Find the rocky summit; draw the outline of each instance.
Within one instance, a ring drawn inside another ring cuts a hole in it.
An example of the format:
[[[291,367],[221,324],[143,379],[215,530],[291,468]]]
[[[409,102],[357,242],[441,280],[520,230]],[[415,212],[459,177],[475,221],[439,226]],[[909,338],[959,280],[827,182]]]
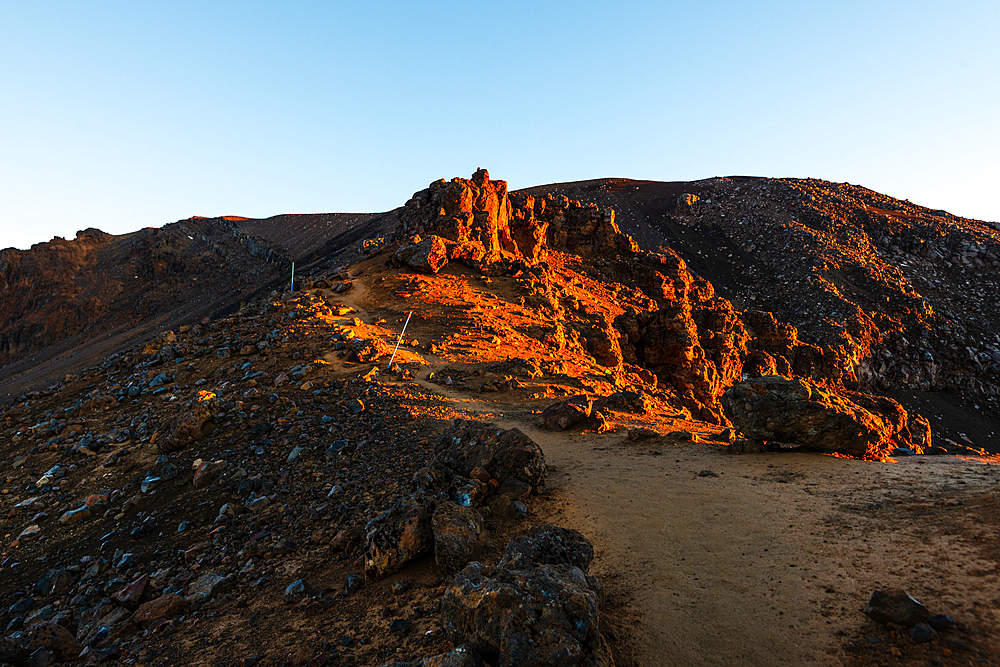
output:
[[[857,186],[810,180],[734,177],[673,184],[613,179],[543,186],[512,192],[481,168],[469,179],[436,180],[394,211],[374,214],[193,218],[115,238],[96,230],[0,254],[0,523],[0,664],[257,665],[494,665],[779,664],[782,655],[796,664],[962,664],[996,657],[997,618],[988,608],[1000,557],[996,484],[1000,329],[990,307],[1000,274],[1000,226],[896,200]],[[981,579],[961,605],[939,582],[965,586],[969,571]],[[924,542],[900,555],[903,537],[864,547],[894,530]],[[904,588],[943,613],[932,616]]]

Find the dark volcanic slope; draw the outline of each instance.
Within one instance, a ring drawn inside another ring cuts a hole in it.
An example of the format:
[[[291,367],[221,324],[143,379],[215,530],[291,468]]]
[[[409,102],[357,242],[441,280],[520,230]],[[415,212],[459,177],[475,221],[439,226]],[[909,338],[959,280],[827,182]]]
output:
[[[263,219],[247,219],[240,222],[240,231],[265,240],[282,251],[287,257],[296,262],[322,260],[326,262],[347,261],[359,242],[390,234],[397,224],[395,211],[386,213],[366,214],[331,213],[323,214],[286,214]]]
[[[992,310],[1000,275],[1000,225],[956,217],[944,211],[931,210],[854,185],[809,179],[777,179],[734,177],[683,183],[667,183],[610,179],[529,188],[528,193],[552,192],[615,209],[622,230],[634,235],[643,247],[668,246],[680,254],[692,270],[713,282],[718,291],[738,307],[773,311],[778,320],[795,325],[802,340],[822,345],[845,340],[857,348],[857,375],[877,389],[959,390],[994,402],[1000,365],[1000,329]]]

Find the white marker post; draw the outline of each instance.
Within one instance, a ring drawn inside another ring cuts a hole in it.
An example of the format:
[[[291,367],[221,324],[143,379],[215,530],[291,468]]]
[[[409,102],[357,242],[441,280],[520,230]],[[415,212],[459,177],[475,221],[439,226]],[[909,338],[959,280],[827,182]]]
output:
[[[290,292],[294,292],[294,272],[295,264],[296,263],[292,262],[291,269],[291,275]]]
[[[391,368],[394,358],[397,352],[406,328],[412,314],[412,311],[410,311],[405,322],[398,339],[392,355],[386,369],[387,371]]]

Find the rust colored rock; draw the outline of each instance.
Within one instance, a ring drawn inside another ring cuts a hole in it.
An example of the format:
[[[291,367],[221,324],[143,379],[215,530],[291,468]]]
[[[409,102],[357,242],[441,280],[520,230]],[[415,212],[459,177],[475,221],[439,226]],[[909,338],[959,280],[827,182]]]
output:
[[[134,610],[139,606],[141,598],[146,589],[149,579],[148,574],[143,574],[142,576],[134,580],[124,588],[112,595],[112,599],[118,604],[130,610]]]
[[[932,439],[931,428],[928,420],[921,415],[910,415],[908,422],[908,427],[910,432],[913,451],[919,454],[932,447]]]
[[[435,274],[448,263],[449,258],[447,245],[444,238],[431,234],[417,242],[403,246],[396,252],[396,257],[405,264],[413,268]]]
[[[483,530],[483,520],[481,515],[473,508],[449,502],[439,503],[433,515],[431,524],[434,542],[434,553],[437,564],[448,572],[455,572],[467,564],[472,553],[473,547]]]
[[[132,618],[133,622],[143,627],[148,627],[160,619],[170,619],[184,613],[187,609],[190,603],[183,597],[174,593],[166,593],[160,597],[145,603],[137,608]]]
[[[201,392],[200,396],[192,400],[165,428],[156,434],[156,446],[160,452],[171,452],[184,448],[189,444],[201,439],[209,430],[212,418],[218,408],[214,393]]]
[[[475,468],[482,468],[501,485],[509,479],[516,479],[535,487],[540,486],[544,481],[546,471],[544,454],[541,449],[533,440],[517,429],[504,430],[491,423],[458,421],[455,425],[444,432],[437,446],[437,462],[467,478]]]
[[[366,526],[365,575],[369,580],[376,580],[400,570],[406,562],[429,551],[432,547],[432,535],[430,526],[431,514],[426,506],[412,498],[403,500],[379,515]]]
[[[546,427],[551,430],[565,430],[590,417],[593,406],[592,400],[587,395],[577,395],[549,406],[542,413],[542,419]]]
[[[198,458],[193,465],[194,471],[192,483],[195,488],[204,488],[208,486],[219,477],[227,465],[225,461],[204,461]]]
[[[19,641],[22,648],[26,650],[29,654],[40,648],[44,648],[53,651],[58,662],[75,660],[84,648],[71,632],[59,624],[52,622],[41,622],[27,629]]]
[[[358,362],[364,363],[377,360],[381,358],[390,356],[392,352],[392,348],[379,338],[368,339],[358,338],[354,338],[347,343],[347,349]]]
[[[624,253],[639,250],[633,240],[621,232],[614,220],[614,210],[600,210],[595,204],[583,204],[558,195],[539,197],[519,193],[508,195],[506,181],[491,180],[486,170],[478,169],[471,179],[454,178],[450,181],[441,180],[414,194],[399,214],[398,237],[440,237],[443,242],[423,240],[414,246],[404,246],[396,256],[409,265],[436,271],[433,266],[442,262],[442,242],[448,259],[458,260],[472,267],[485,270],[490,266],[520,260],[535,264],[544,260],[550,248],[585,255],[601,252]]]
[[[895,400],[852,392],[837,393],[799,379],[788,379],[778,375],[745,380],[727,390],[721,399],[726,413],[737,429],[749,438],[801,444],[805,448],[818,451],[834,451],[857,457],[882,457],[897,446],[909,447],[911,439],[907,426],[908,417],[906,412]]]

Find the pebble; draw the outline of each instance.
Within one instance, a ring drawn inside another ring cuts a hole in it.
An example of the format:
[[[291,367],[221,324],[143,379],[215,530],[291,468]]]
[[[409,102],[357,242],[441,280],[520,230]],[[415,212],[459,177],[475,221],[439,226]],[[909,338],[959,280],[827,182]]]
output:
[[[363,585],[363,579],[353,572],[347,575],[344,590],[345,594],[350,595],[360,590]]]
[[[919,623],[910,628],[910,637],[916,642],[926,642],[930,641],[936,637],[938,633],[933,627],[925,623]]]
[[[284,600],[288,603],[295,603],[304,597],[307,593],[307,588],[306,584],[302,579],[298,579],[287,586],[283,594]]]

